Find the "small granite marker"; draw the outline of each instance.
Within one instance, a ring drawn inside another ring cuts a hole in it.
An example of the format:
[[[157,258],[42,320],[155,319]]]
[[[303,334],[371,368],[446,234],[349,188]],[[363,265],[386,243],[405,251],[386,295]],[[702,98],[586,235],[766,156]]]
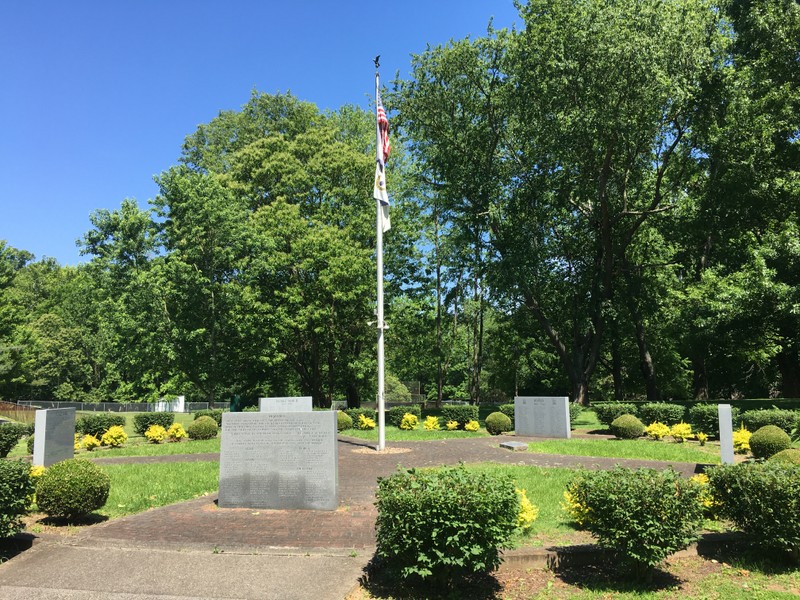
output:
[[[223,413],[220,461],[219,507],[225,508],[299,509],[334,510],[338,507],[338,468],[337,411],[298,412],[279,413],[267,412]]]
[[[499,444],[501,448],[510,450],[514,452],[521,451],[527,451],[528,447],[528,443],[513,441],[506,441]]]
[[[570,438],[571,434],[568,397],[515,397],[514,403],[515,407],[515,435],[522,436],[560,438]]]
[[[721,456],[721,460],[722,464],[735,464],[734,454],[733,437],[732,412],[731,405],[727,404],[718,404],[719,429]]]
[[[311,412],[313,408],[311,395],[301,397],[281,397],[259,398],[259,411],[271,413],[300,412]]]
[[[32,464],[36,466],[42,466],[47,467],[59,461],[74,458],[75,415],[77,411],[73,408],[64,408],[62,409],[51,409],[37,410],[35,414],[35,431]]]

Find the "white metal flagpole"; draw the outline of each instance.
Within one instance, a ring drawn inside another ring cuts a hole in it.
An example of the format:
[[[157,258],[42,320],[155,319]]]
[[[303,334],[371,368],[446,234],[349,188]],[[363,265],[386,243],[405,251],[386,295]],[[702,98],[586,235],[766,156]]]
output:
[[[384,328],[383,285],[383,212],[380,199],[376,198],[376,225],[377,239],[376,243],[377,265],[377,361],[378,365],[377,382],[378,442],[377,451],[385,450],[385,415],[384,392]],[[375,62],[376,69],[375,80],[376,116],[376,160],[379,167],[385,168],[382,144],[382,139],[378,117],[379,103],[379,75],[378,70],[379,64],[377,56]]]

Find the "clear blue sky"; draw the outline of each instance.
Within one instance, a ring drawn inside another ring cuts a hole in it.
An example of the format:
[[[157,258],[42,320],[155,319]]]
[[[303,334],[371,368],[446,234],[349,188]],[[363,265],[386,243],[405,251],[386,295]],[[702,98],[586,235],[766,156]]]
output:
[[[224,110],[241,108],[253,89],[270,93],[291,91],[297,97],[331,110],[349,102],[368,108],[374,80],[373,56],[380,53],[382,82],[387,84],[397,72],[406,77],[411,55],[452,39],[483,36],[491,16],[497,29],[520,22],[512,0],[420,0],[377,3],[364,1],[322,2],[164,0],[42,1],[4,0],[0,5],[0,238],[41,258],[48,255],[67,265],[83,261],[74,242],[90,228],[89,215],[95,208],[117,209],[124,198],[135,198],[142,207],[158,192],[152,177],[177,163],[183,138]]]

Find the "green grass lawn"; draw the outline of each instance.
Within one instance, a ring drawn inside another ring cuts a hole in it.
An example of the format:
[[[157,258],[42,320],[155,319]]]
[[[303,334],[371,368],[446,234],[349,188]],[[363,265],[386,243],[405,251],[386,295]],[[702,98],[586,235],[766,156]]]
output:
[[[97,512],[110,518],[115,518],[144,511],[156,507],[163,506],[191,499],[217,490],[219,481],[219,462],[207,462],[101,465],[101,469],[108,474],[111,480],[110,494],[106,505]]]
[[[489,435],[486,431],[482,429],[476,432],[458,431],[447,431],[446,429],[435,431],[427,431],[421,428],[414,430],[402,430],[393,426],[386,426],[385,431],[385,439],[388,441],[417,441],[451,439],[456,438],[485,437]],[[365,430],[349,429],[341,432],[341,435],[371,441],[378,441],[378,428],[370,430]]]
[[[669,461],[708,464],[718,464],[720,460],[720,452],[718,444],[701,447],[696,443],[689,442],[679,443],[641,439],[635,440],[602,439],[596,440],[579,439],[527,441],[529,452],[541,453],[628,459]]]

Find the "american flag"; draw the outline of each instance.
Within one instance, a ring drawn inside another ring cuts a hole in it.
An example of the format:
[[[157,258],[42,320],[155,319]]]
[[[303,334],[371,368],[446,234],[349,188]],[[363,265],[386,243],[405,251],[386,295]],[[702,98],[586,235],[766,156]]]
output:
[[[382,156],[382,162],[385,163],[389,156],[391,148],[389,138],[389,124],[381,99],[380,92],[377,90],[377,113],[378,125],[380,133]]]

